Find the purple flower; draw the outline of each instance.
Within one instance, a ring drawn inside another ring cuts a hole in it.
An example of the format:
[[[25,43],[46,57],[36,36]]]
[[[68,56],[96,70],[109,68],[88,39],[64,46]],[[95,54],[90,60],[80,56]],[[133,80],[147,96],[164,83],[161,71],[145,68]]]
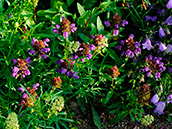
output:
[[[157,16],[155,16],[151,18],[152,22],[156,22],[157,18]]]
[[[170,94],[167,98],[167,103],[172,103],[172,94]]]
[[[120,45],[118,45],[115,47],[119,50],[123,49],[122,48],[122,46]]]
[[[163,51],[168,48],[162,43],[160,43],[159,47],[160,51]]]
[[[55,24],[56,29],[59,29],[60,27],[61,26],[57,24],[56,26]]]
[[[163,29],[161,27],[159,30],[159,37],[161,38],[165,36],[165,33]]]
[[[120,30],[113,30],[113,35],[116,36],[118,35],[119,31]]]
[[[7,14],[8,18],[11,18],[12,15],[11,14]]]
[[[148,78],[151,74],[151,72],[148,72],[146,75]]]
[[[110,25],[110,21],[105,21],[104,23],[106,26],[107,27],[111,26]]]
[[[61,70],[62,75],[63,73],[64,75],[67,71],[67,69],[63,68]]]
[[[172,73],[172,68],[169,68],[169,73]]]
[[[30,69],[28,69],[24,71],[25,75],[30,75],[31,74],[29,70]]]
[[[22,92],[20,93],[24,93],[26,91],[21,87],[19,87],[18,90]]]
[[[155,74],[155,78],[160,78],[160,72],[156,72]]]
[[[87,55],[86,59],[88,60],[92,58],[92,54],[87,54],[86,57]]]
[[[155,108],[154,112],[158,112],[159,115],[164,114],[163,110],[164,110],[166,104],[164,103],[166,102],[162,102],[162,101],[158,103],[156,108]]]
[[[28,52],[33,55],[37,52],[36,51],[31,49],[28,51]]]
[[[94,46],[96,45],[90,44],[89,45],[89,49],[91,50],[95,50],[96,47]]]
[[[172,8],[172,0],[169,0],[166,6],[168,10],[169,9]]]
[[[77,28],[76,28],[74,23],[70,24],[70,26],[71,30],[70,28],[71,32],[73,32],[77,30]]]
[[[69,32],[63,32],[64,39],[65,37],[66,39],[69,35]]]
[[[25,60],[28,64],[32,62],[30,59],[30,57],[27,57]]]
[[[144,69],[147,73],[149,71],[149,67],[145,67]]]
[[[152,17],[148,15],[145,16],[146,20],[144,21],[150,21],[148,20],[152,19]]]
[[[46,54],[43,54],[40,56],[44,59],[46,59],[47,58]]]
[[[74,76],[73,75],[74,79],[78,79],[80,77],[78,76]]]
[[[157,106],[158,102],[159,99],[158,94],[156,94],[151,98],[150,102],[151,102],[155,105]]]
[[[115,26],[118,30],[119,26],[117,23]]]
[[[124,26],[128,24],[128,21],[123,20],[121,24],[122,27],[126,27]]]
[[[169,16],[164,22],[165,24],[169,25],[172,21],[172,16]]]
[[[13,59],[10,60],[14,63],[14,66],[17,62],[17,60],[13,58]]]
[[[37,90],[37,88],[39,85],[39,83],[37,83],[33,85],[33,89]]]
[[[24,93],[22,96],[22,98],[28,98],[28,94]]]
[[[147,38],[145,42],[141,44],[143,45],[143,49],[148,48],[146,49],[150,51],[151,48],[153,48],[153,45],[152,47],[150,39]]]
[[[171,52],[172,50],[172,44],[168,44],[167,47],[167,52]]]
[[[59,31],[60,30],[56,29],[51,30],[56,34],[60,33],[59,32]]]
[[[14,66],[13,70],[11,70],[15,73],[18,73],[19,69],[18,67]]]

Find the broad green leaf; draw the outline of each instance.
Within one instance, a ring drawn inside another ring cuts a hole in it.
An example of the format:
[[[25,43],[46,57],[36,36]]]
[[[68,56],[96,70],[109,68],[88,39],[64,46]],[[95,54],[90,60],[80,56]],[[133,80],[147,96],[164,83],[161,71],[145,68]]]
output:
[[[78,35],[86,44],[88,42],[88,38],[85,34],[81,33],[78,33]]]
[[[105,9],[113,2],[104,2],[100,4],[100,8]]]
[[[98,114],[95,110],[93,106],[91,104],[92,109],[93,119],[95,125],[100,129],[101,127],[101,122]]]
[[[81,17],[85,12],[85,8],[84,10],[83,6],[81,6],[78,2],[77,5],[78,11]]]
[[[97,0],[85,0],[82,2],[82,6],[83,5],[85,9],[90,9],[91,8],[96,4]]]
[[[56,14],[57,12],[57,10],[55,9],[49,9],[45,10],[39,10],[37,13],[38,16],[44,16],[48,14]]]
[[[104,32],[104,27],[99,16],[97,18],[97,26],[98,34],[100,34]]]
[[[67,0],[67,5],[70,6],[74,1],[75,0]]]
[[[96,27],[92,22],[91,24],[91,35],[96,35],[97,33]]]
[[[117,62],[121,61],[120,60],[116,54],[112,49],[110,49],[107,51],[110,57]]]
[[[104,104],[107,104],[111,98],[113,94],[113,91],[109,91],[106,96],[106,98]]]

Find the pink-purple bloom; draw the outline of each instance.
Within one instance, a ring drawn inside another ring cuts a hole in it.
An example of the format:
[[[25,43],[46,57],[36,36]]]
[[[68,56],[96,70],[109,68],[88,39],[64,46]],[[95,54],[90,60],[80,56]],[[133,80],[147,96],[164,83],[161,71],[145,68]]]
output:
[[[162,43],[160,43],[159,48],[160,51],[163,51],[168,48]]]
[[[105,27],[109,27],[111,25],[110,22],[111,21],[106,21],[103,23],[107,26]]]
[[[166,35],[163,29],[161,27],[159,30],[159,37],[161,38],[165,36]]]
[[[172,50],[172,44],[168,44],[167,47],[167,52],[171,52]]]
[[[167,98],[167,103],[172,103],[172,94],[170,94]]]
[[[155,105],[159,104],[158,103],[158,99],[159,100],[158,94],[156,94],[151,98],[150,102],[151,102]]]
[[[169,9],[172,8],[172,0],[169,0],[166,6],[168,10]]]
[[[33,89],[37,90],[37,87],[39,87],[39,83],[37,83],[33,85]]]
[[[143,44],[142,42],[143,48],[143,49],[148,48],[146,49],[150,51],[152,47],[153,48],[152,44],[151,46],[151,42],[150,39],[147,38]]]
[[[161,101],[159,102],[158,102],[157,106],[154,111],[154,112],[158,112],[159,115],[164,114],[163,110],[164,110],[166,104],[164,104],[166,103]]]

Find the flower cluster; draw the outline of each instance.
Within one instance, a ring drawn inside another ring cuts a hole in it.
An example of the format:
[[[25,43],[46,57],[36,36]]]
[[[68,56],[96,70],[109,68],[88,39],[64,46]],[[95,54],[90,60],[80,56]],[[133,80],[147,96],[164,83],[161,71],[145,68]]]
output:
[[[147,126],[151,124],[152,124],[153,120],[154,122],[154,117],[151,115],[145,115],[144,118],[141,118],[141,124]]]
[[[28,68],[29,67],[29,63],[33,62],[30,60],[30,57],[25,58],[27,59],[16,59],[18,60],[14,59],[11,59],[11,60],[14,64],[15,65],[12,71],[13,71],[12,75],[11,76],[16,78],[21,75],[24,79],[25,77],[25,75],[30,75],[31,74]]]
[[[52,105],[51,109],[47,111],[49,113],[48,118],[53,114],[55,114],[57,117],[58,112],[62,111],[62,110],[64,107],[64,98],[61,96],[60,96],[55,100],[56,101],[52,103]]]
[[[56,61],[56,64],[58,64],[59,68],[55,70],[60,73],[65,74],[70,77],[74,77],[72,78],[77,79],[80,77],[75,74],[77,73],[72,70],[74,63],[74,62],[70,60],[71,59],[65,60],[60,59]]]
[[[118,68],[116,67],[118,66],[112,66],[114,67],[110,68],[109,72],[111,77],[114,78],[118,77],[118,76],[120,73]]]
[[[78,29],[76,28],[74,23],[72,23],[64,17],[62,17],[62,19],[61,26],[57,24],[56,26],[55,24],[55,29],[53,29],[53,32],[57,34],[59,34],[57,33],[63,34],[64,38],[67,38],[70,34],[70,33],[75,31]]]
[[[161,62],[162,58],[160,57],[153,57],[151,54],[147,56],[146,55],[144,68],[141,69],[142,72],[143,70],[144,74],[145,72],[148,78],[151,74],[153,74],[156,79],[160,79],[160,76],[162,72],[167,68],[165,67],[163,62]]]
[[[91,38],[93,39],[93,44],[91,45],[92,44],[89,45],[90,49],[90,50],[94,50],[94,49],[98,51],[100,54],[101,50],[103,52],[105,52],[105,48],[108,47],[108,38],[104,37],[106,36],[101,34],[99,35],[95,35],[93,36],[92,34]]]
[[[28,107],[34,106],[35,102],[37,101],[37,97],[38,97],[35,90],[37,90],[37,88],[39,85],[39,83],[35,83],[37,84],[34,84],[32,89],[29,87],[27,87],[27,91],[31,94],[29,96],[26,91],[24,91],[26,90],[21,87],[20,87],[17,89],[21,91],[22,94],[23,92],[22,98],[23,98],[21,102],[22,103],[18,105],[21,106],[23,105],[23,109],[27,108]]]
[[[43,41],[41,40],[39,40],[32,38],[32,43],[31,41],[32,48],[35,50],[30,49],[29,52],[30,54],[35,55],[35,53],[38,57],[40,54],[42,58],[45,59],[48,57],[46,56],[48,55],[44,54],[50,51],[50,48],[45,47],[49,45],[46,43],[51,41],[47,38]]]
[[[61,88],[62,79],[61,81],[60,76],[56,77],[53,77],[50,82],[52,84],[53,88],[53,90],[57,88]]]
[[[134,35],[132,34],[130,34],[129,38],[125,40],[121,40],[120,43],[122,45],[117,45],[116,48],[121,51],[122,49],[122,51],[121,55],[124,56],[125,55],[131,57],[129,58],[133,58],[136,54],[137,57],[140,52],[141,54],[141,47],[140,49],[141,44],[139,42],[135,41],[134,41],[133,37],[134,39]]]
[[[72,58],[70,59],[74,60],[80,57],[84,57],[85,58],[81,58],[81,62],[84,62],[86,57],[87,60],[90,60],[92,57],[91,51],[95,49],[95,46],[92,44],[88,44],[82,43],[82,44],[78,42],[79,46],[78,50],[72,55],[71,56]]]
[[[113,31],[113,35],[116,36],[118,35],[121,25],[122,27],[126,27],[124,26],[128,24],[128,21],[122,20],[120,16],[118,16],[118,13],[115,13],[115,14],[111,20],[110,21],[106,21],[103,23],[107,26],[105,27],[109,27],[112,28]]]
[[[158,112],[159,115],[164,114],[163,110],[164,110],[166,103],[162,101],[158,102],[159,100],[158,94],[156,94],[151,98],[150,102],[151,102],[156,106],[157,106],[154,111],[154,112]],[[172,103],[172,94],[170,94],[167,98],[167,104],[170,103]]]
[[[19,127],[17,115],[15,112],[11,112],[8,116],[5,122],[6,124],[6,125],[5,129],[19,129]]]

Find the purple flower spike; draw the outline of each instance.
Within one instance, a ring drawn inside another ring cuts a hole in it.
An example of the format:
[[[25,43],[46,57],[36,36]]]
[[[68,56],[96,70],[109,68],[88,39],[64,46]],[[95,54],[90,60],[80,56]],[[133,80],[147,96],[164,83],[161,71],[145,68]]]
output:
[[[65,38],[67,38],[69,34],[68,32],[63,32],[64,39]]]
[[[153,49],[153,46],[151,44],[150,38],[149,40],[148,37],[144,43],[142,43],[143,47],[143,49],[148,48],[146,49],[150,51],[152,47]]]
[[[161,27],[159,30],[159,37],[161,38],[165,36],[165,33],[163,29]]]
[[[19,87],[18,90],[22,92],[20,93],[24,93],[26,91],[21,87]]]
[[[163,51],[168,48],[162,43],[160,43],[159,47],[160,51]]]
[[[113,35],[116,36],[118,35],[119,31],[120,30],[113,30]]]
[[[13,58],[13,59],[10,60],[14,63],[14,66],[17,62],[17,60]]]
[[[168,10],[169,9],[172,8],[172,0],[169,0],[166,6]]]
[[[167,98],[167,103],[172,103],[172,94],[170,94]]]
[[[111,25],[110,22],[111,21],[106,21],[103,23],[107,26],[105,27],[109,27]]]
[[[158,103],[156,108],[155,108],[154,112],[158,112],[159,115],[164,114],[163,110],[164,110],[166,104],[164,103],[166,102],[162,102],[162,101]]]
[[[37,88],[39,85],[39,83],[37,83],[33,85],[33,89],[37,90]]]
[[[159,100],[158,94],[156,94],[151,98],[150,102],[151,102],[155,105],[159,104],[158,103],[158,99]]]

